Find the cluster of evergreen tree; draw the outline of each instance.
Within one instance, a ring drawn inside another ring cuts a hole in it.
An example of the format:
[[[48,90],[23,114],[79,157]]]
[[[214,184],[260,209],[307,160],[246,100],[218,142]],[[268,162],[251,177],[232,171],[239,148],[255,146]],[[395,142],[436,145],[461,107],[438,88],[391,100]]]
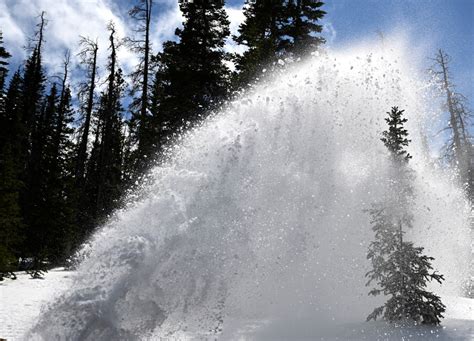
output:
[[[81,51],[78,55],[83,69],[84,78],[76,93],[70,84],[69,53],[65,56],[63,72],[59,78],[49,76],[43,65],[43,54],[47,24],[45,13],[41,13],[28,60],[8,78],[10,53],[4,48],[0,34],[0,279],[21,267],[28,267],[36,277],[47,267],[64,263],[73,252],[120,204],[124,191],[135,184],[166,145],[182,132],[197,123],[232,94],[233,90],[242,88],[256,79],[265,67],[269,67],[281,58],[297,59],[307,50],[313,50],[322,44],[320,19],[325,15],[321,0],[247,0],[244,10],[245,18],[234,41],[248,48],[244,55],[232,55],[224,51],[226,40],[230,38],[229,21],[222,1],[180,1],[179,5],[184,18],[183,27],[176,30],[176,39],[164,43],[161,52],[155,52],[150,39],[156,4],[151,0],[138,0],[129,13],[135,24],[135,36],[118,39],[113,23],[108,24],[109,39],[108,50],[108,62],[105,68],[106,80],[98,80],[98,42],[85,37],[80,38]],[[138,55],[140,61],[132,75],[123,75],[117,55],[118,48],[129,48]],[[235,63],[236,71],[230,71],[229,62]],[[127,108],[124,104],[130,97],[132,102]]]
[[[72,176],[73,154],[72,124],[73,119],[72,98],[68,77],[68,56],[64,64],[64,71],[59,84],[54,83],[47,89],[47,81],[42,64],[42,57],[46,19],[42,12],[30,56],[25,63],[23,73],[19,69],[12,77],[8,86],[5,90],[4,78],[6,70],[2,73],[2,101],[0,105],[1,120],[0,183],[1,241],[0,248],[1,252],[0,263],[2,273],[7,273],[15,269],[20,257],[31,259],[29,266],[35,270],[35,277],[47,262],[58,263],[72,247],[72,240],[74,221],[74,205]],[[6,58],[11,56],[2,47],[3,67],[7,65]]]

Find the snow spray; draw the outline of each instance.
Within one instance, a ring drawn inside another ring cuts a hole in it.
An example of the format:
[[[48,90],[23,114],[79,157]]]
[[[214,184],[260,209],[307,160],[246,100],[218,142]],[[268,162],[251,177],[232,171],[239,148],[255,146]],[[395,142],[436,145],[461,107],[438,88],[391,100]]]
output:
[[[284,71],[273,73],[238,98],[224,105],[221,111],[205,120],[201,126],[187,133],[172,149],[170,159],[152,169],[147,184],[127,207],[117,212],[93,237],[87,245],[87,255],[75,273],[73,284],[59,299],[45,307],[41,320],[29,332],[28,339],[48,340],[149,339],[204,339],[208,338],[239,339],[251,334],[269,337],[302,333],[316,336],[335,324],[361,322],[383,298],[368,297],[365,274],[370,269],[365,253],[373,236],[366,208],[381,198],[387,175],[387,151],[380,139],[386,113],[393,106],[404,108],[411,142],[409,151],[413,158],[410,163],[415,172],[414,227],[406,235],[435,259],[433,266],[447,277],[443,286],[432,288],[437,293],[458,295],[469,269],[469,208],[459,187],[454,186],[451,172],[433,166],[422,142],[422,135],[435,119],[427,83],[419,77],[403,43],[394,42],[383,47],[373,44],[336,51],[313,53],[305,61],[288,65]]]

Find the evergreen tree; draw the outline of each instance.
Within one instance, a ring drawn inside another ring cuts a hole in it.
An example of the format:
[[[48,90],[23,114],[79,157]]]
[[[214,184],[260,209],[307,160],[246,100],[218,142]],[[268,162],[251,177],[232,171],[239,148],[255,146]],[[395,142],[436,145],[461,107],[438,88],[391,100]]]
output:
[[[42,126],[45,112],[43,106],[48,102],[43,101],[43,97],[45,78],[42,63],[42,47],[44,40],[44,30],[47,23],[43,11],[35,35],[35,43],[31,55],[26,62],[21,89],[21,130],[18,134],[21,146],[18,156],[20,161],[18,167],[20,179],[24,184],[20,193],[20,202],[25,228],[25,244],[22,249],[22,256],[34,257],[35,261],[34,267],[39,267],[42,262],[40,252],[39,241],[34,238],[41,235],[41,229],[38,223],[42,213],[38,203],[42,201],[40,183],[42,167],[41,162],[44,136],[42,136]]]
[[[139,0],[137,5],[132,8],[129,12],[130,17],[138,23],[135,32],[138,37],[126,38],[125,41],[132,51],[138,54],[140,61],[136,69],[132,74],[132,96],[135,96],[131,104],[132,118],[130,122],[130,129],[132,132],[133,143],[136,144],[137,151],[129,156],[132,158],[128,161],[132,164],[134,178],[140,174],[146,166],[146,156],[149,155],[149,135],[151,114],[149,109],[150,73],[152,68],[150,62],[152,51],[152,47],[150,37],[151,22],[153,10],[153,0]]]
[[[282,24],[282,32],[289,37],[283,39],[282,47],[288,52],[296,56],[300,56],[306,52],[317,49],[321,44],[325,42],[324,38],[318,35],[322,32],[322,26],[319,22],[324,16],[327,13],[320,8],[325,4],[320,0],[290,0],[286,2],[284,9],[285,14]]]
[[[389,129],[383,132],[382,140],[390,153],[393,171],[389,186],[389,198],[384,202],[376,204],[370,210],[372,229],[375,234],[375,239],[369,246],[367,257],[371,262],[373,268],[366,275],[369,279],[367,286],[375,283],[376,287],[370,291],[369,295],[375,295],[383,294],[390,297],[384,305],[377,308],[368,316],[367,320],[376,319],[383,314],[384,318],[390,322],[405,320],[410,320],[427,324],[439,324],[445,307],[437,295],[425,290],[427,282],[434,280],[440,283],[444,280],[443,276],[432,271],[431,262],[434,258],[423,255],[423,247],[415,247],[413,243],[403,239],[405,233],[404,228],[412,228],[413,217],[409,208],[413,197],[413,193],[410,182],[414,177],[407,163],[411,157],[404,148],[409,144],[408,133],[404,126],[407,120],[403,116],[403,111],[394,106],[386,119]]]
[[[322,30],[322,26],[319,22],[326,13],[320,8],[325,4],[319,0],[254,0],[245,2],[244,13],[245,19],[239,28],[238,35],[233,38],[239,45],[243,45],[249,48],[241,55],[235,57],[237,73],[234,81],[238,87],[245,86],[250,83],[261,74],[264,68],[272,68],[274,63],[279,59],[290,57],[298,57],[309,51],[317,48],[326,41],[319,35]]]
[[[0,33],[0,101],[2,97],[2,91],[4,90],[6,77],[8,72],[8,60],[11,56],[9,52],[4,48],[3,43],[3,36],[1,30]]]
[[[227,56],[224,50],[225,41],[229,34],[229,23],[222,1],[196,1],[180,3],[180,8],[185,19],[183,26],[175,31],[180,42],[167,41],[164,45],[163,52],[158,55],[159,69],[155,76],[152,101],[154,112],[153,130],[150,135],[150,151],[154,150],[156,146],[154,143],[162,141],[199,120],[208,112],[217,107],[228,94],[229,80],[229,71],[225,63]],[[159,141],[155,136],[159,137]]]
[[[45,268],[46,261],[52,265],[58,265],[66,259],[74,243],[75,223],[73,195],[71,196],[73,183],[73,154],[74,146],[72,142],[73,130],[71,126],[74,114],[71,107],[71,92],[66,82],[67,76],[67,71],[63,79],[63,87],[59,93],[56,84],[52,86],[49,94],[45,99],[42,111],[35,130],[32,154],[35,161],[33,170],[36,176],[35,180],[29,183],[30,204],[28,214],[28,229],[27,240],[28,252],[35,259],[32,275],[37,278]]]
[[[87,167],[90,157],[88,148],[89,142],[89,138],[92,128],[94,115],[95,95],[98,68],[97,61],[99,47],[98,42],[86,37],[81,37],[80,42],[81,49],[78,55],[82,66],[86,72],[86,79],[80,86],[79,92],[80,106],[83,121],[79,129],[79,137],[76,148],[74,164],[75,165],[74,188],[72,195],[75,199],[76,225],[76,229],[74,247],[79,246],[86,238],[95,226],[91,217],[92,204],[87,189],[88,178]]]
[[[412,141],[408,139],[408,131],[404,128],[404,124],[409,120],[403,117],[404,110],[398,110],[398,107],[393,107],[391,111],[387,112],[388,116],[385,120],[389,126],[388,130],[383,132],[381,140],[387,148],[392,156],[395,160],[394,161],[400,164],[405,164],[402,162],[408,162],[412,157],[405,149],[409,144]]]
[[[95,132],[95,139],[88,164],[86,187],[86,192],[89,203],[87,211],[89,220],[87,228],[91,229],[106,218],[108,214],[118,207],[123,187],[123,149],[122,116],[123,108],[121,102],[125,86],[122,71],[118,66],[116,50],[115,28],[111,22],[108,27],[110,34],[109,38],[110,44],[110,53],[108,67],[108,87],[101,95]]]
[[[68,82],[69,53],[67,53],[64,62],[64,71],[61,86],[61,91],[57,108],[56,115],[52,119],[51,125],[49,128],[51,136],[49,143],[49,159],[47,164],[48,174],[46,186],[46,197],[49,207],[56,207],[56,211],[52,212],[50,219],[51,222],[48,227],[48,256],[49,260],[56,263],[64,261],[71,252],[73,247],[76,242],[75,214],[74,181],[74,154],[75,146],[73,142],[73,137],[74,129],[71,127],[74,119],[74,114],[71,103],[71,92]]]
[[[33,277],[37,277],[41,276],[43,270],[46,270],[45,263],[48,259],[48,242],[50,223],[56,224],[50,218],[56,214],[50,210],[51,200],[48,186],[49,174],[52,162],[52,128],[58,108],[58,94],[57,87],[54,83],[48,95],[45,98],[32,135],[31,154],[29,168],[28,166],[27,199],[26,204],[24,208],[25,216],[27,220],[28,228],[26,239],[28,256],[34,258],[32,273]]]
[[[83,186],[85,175],[85,170],[87,158],[87,149],[92,117],[92,113],[94,105],[94,97],[96,84],[97,70],[97,60],[98,46],[97,42],[82,36],[80,42],[81,50],[78,55],[84,68],[85,68],[87,81],[81,84],[79,92],[79,96],[81,100],[81,110],[83,114],[83,123],[80,129],[81,133],[80,139],[78,145],[75,173],[77,185],[81,189]],[[80,196],[78,200],[80,201],[84,198]]]
[[[240,56],[236,56],[236,69],[237,71],[236,82],[238,86],[245,86],[256,78],[262,71],[265,67],[283,56],[284,48],[286,43],[283,39],[282,24],[284,8],[284,2],[280,0],[257,0],[253,1],[247,0],[244,7],[244,11],[245,21],[239,26],[238,35],[233,37],[237,44],[246,46],[248,49]]]
[[[10,55],[2,45],[1,31],[0,33],[0,281],[5,276],[11,275],[14,279],[13,271],[16,267],[17,260],[20,254],[22,230],[23,225],[21,215],[19,200],[19,194],[22,184],[19,178],[18,170],[19,162],[17,157],[20,126],[20,100],[21,78],[19,72],[16,72],[11,79],[9,87],[6,93],[4,91],[4,85],[8,70],[8,59]]]
[[[70,127],[73,117],[71,106],[71,92],[67,85],[68,57],[65,63],[65,70],[62,81],[60,93],[56,84],[51,87],[48,96],[43,97],[45,78],[42,66],[42,47],[44,40],[44,30],[46,21],[42,12],[32,54],[26,63],[21,92],[21,120],[19,136],[21,136],[19,156],[19,166],[20,178],[24,184],[21,193],[21,208],[25,226],[25,243],[22,249],[22,256],[33,257],[32,277],[40,277],[47,263],[56,264],[65,259],[72,244],[70,238],[73,234],[74,214],[71,192],[71,180],[73,176],[71,159],[72,147],[72,131]]]
[[[102,124],[103,130],[101,140],[100,160],[99,167],[101,169],[100,176],[100,181],[98,189],[97,204],[99,211],[103,214],[109,213],[117,207],[121,195],[122,179],[122,166],[123,148],[122,125],[122,112],[123,110],[121,102],[125,83],[122,74],[122,70],[118,67],[116,50],[115,31],[114,25],[111,22],[108,27],[110,34],[109,39],[110,43],[109,47],[110,51],[108,70],[109,72],[107,92],[103,96],[103,103],[104,107],[99,112],[99,116],[102,117]]]
[[[44,37],[44,30],[47,24],[45,17],[45,13],[43,12],[40,17],[40,21],[35,32],[35,38],[36,44],[33,48],[32,54],[26,62],[23,78],[23,89],[22,94],[23,116],[22,118],[26,129],[24,139],[24,154],[27,160],[31,149],[32,137],[40,110],[40,104],[43,96],[45,77],[42,62],[42,48]]]

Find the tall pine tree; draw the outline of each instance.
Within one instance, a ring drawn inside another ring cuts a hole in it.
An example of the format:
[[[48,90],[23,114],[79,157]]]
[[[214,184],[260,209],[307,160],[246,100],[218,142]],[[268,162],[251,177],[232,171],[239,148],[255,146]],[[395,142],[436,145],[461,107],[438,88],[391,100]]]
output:
[[[110,53],[108,67],[107,89],[101,94],[99,107],[97,113],[97,121],[95,129],[95,138],[88,163],[85,189],[89,204],[86,210],[89,220],[85,227],[91,232],[93,227],[102,222],[114,209],[118,207],[123,188],[123,146],[124,142],[122,117],[123,109],[121,102],[125,87],[122,71],[118,66],[117,53],[117,45],[114,26],[111,22],[108,27],[110,33],[109,38],[110,43],[109,47]]]
[[[152,54],[152,48],[150,36],[152,13],[153,15],[153,0],[138,0],[138,4],[129,11],[129,15],[138,24],[135,29],[136,37],[128,38],[125,39],[126,44],[139,56],[139,62],[135,70],[132,74],[132,96],[134,96],[131,106],[132,117],[129,123],[132,132],[131,136],[132,140],[131,143],[136,145],[136,152],[129,154],[129,161],[133,173],[130,177],[135,178],[142,173],[147,164],[147,158],[150,152],[150,136],[151,114],[149,109],[150,75],[152,67],[150,61]]]
[[[20,255],[22,238],[22,220],[19,199],[19,194],[22,187],[22,183],[19,178],[19,173],[18,168],[20,164],[18,157],[21,127],[20,98],[21,100],[21,77],[19,72],[14,73],[6,93],[4,87],[8,69],[8,60],[11,56],[3,46],[2,36],[0,31],[0,281],[5,275],[12,274],[16,267],[17,260]]]
[[[388,187],[389,192],[385,201],[375,204],[369,211],[371,217],[372,229],[375,234],[375,239],[369,246],[367,257],[371,262],[373,268],[366,275],[369,279],[367,285],[376,285],[368,294],[376,296],[382,294],[390,297],[384,305],[377,308],[368,316],[367,320],[376,319],[382,315],[389,322],[409,320],[426,324],[439,324],[445,308],[438,296],[426,290],[427,282],[434,280],[440,283],[444,280],[443,276],[432,271],[431,262],[434,258],[423,255],[423,247],[417,247],[411,242],[404,240],[405,228],[412,228],[413,218],[410,208],[413,197],[413,190],[411,184],[413,175],[407,163],[411,157],[405,148],[409,144],[408,133],[404,126],[407,121],[403,116],[403,111],[394,106],[386,119],[389,129],[383,132],[382,141],[390,152],[392,173]]]
[[[298,57],[308,51],[315,51],[325,40],[319,35],[322,31],[323,27],[320,22],[326,13],[320,8],[325,4],[320,0],[290,0],[285,3],[284,11],[285,15],[282,24],[282,32],[289,37],[283,39],[283,48],[291,55]]]
[[[163,52],[158,55],[159,70],[156,74],[153,86],[153,98],[154,120],[153,124],[156,129],[153,133],[160,137],[162,141],[171,135],[192,124],[204,117],[206,113],[215,108],[225,99],[228,93],[230,72],[225,63],[227,56],[224,50],[225,41],[229,34],[229,21],[222,1],[196,1],[194,2],[181,2],[180,7],[185,20],[182,27],[176,30],[178,42],[169,41],[164,44]],[[157,138],[152,136],[151,149],[155,148],[154,142]]]
[[[283,39],[282,25],[284,8],[284,1],[280,0],[257,0],[253,1],[247,0],[245,4],[244,11],[245,21],[239,26],[238,35],[233,37],[237,44],[246,46],[248,49],[241,55],[236,56],[236,68],[237,72],[235,82],[237,86],[245,86],[250,83],[261,74],[262,70],[270,64],[274,62],[279,58],[283,57],[284,47],[286,43]]]
[[[74,130],[72,126],[74,115],[71,102],[71,92],[68,82],[69,52],[65,54],[64,67],[64,71],[61,83],[61,91],[58,100],[56,114],[52,118],[51,125],[49,128],[50,139],[48,147],[49,152],[47,166],[48,171],[47,178],[45,198],[49,200],[48,206],[58,209],[52,213],[49,218],[51,222],[48,227],[48,256],[49,260],[55,263],[62,262],[67,258],[77,241],[77,230],[75,224],[75,216],[76,210],[74,192],[74,154],[75,146],[73,142],[73,136]]]
[[[115,35],[116,31],[112,22],[108,27],[110,33],[109,38],[110,43],[109,48],[110,52],[108,70],[109,71],[107,92],[103,94],[103,106],[99,111],[99,117],[101,117],[103,131],[101,139],[99,166],[101,170],[99,178],[100,181],[97,196],[97,204],[99,211],[103,214],[109,213],[118,206],[119,200],[121,196],[123,175],[122,173],[123,153],[122,118],[123,107],[121,102],[125,86],[125,82],[117,60],[117,46]]]
[[[1,94],[3,91],[5,86],[5,82],[8,71],[8,60],[11,56],[9,52],[7,51],[3,45],[3,35],[1,30],[0,32],[0,99],[1,101],[3,96]]]
[[[82,65],[86,71],[86,78],[87,80],[80,85],[79,96],[81,100],[81,111],[83,115],[83,122],[79,132],[81,132],[78,144],[75,173],[77,185],[80,189],[84,183],[86,162],[88,157],[87,152],[88,142],[91,124],[92,114],[94,106],[94,100],[96,84],[97,70],[97,62],[98,46],[97,42],[85,37],[81,37],[80,43],[81,49],[78,55]],[[83,198],[79,198],[80,202]]]
[[[92,129],[94,115],[96,82],[97,82],[98,62],[97,60],[99,47],[98,42],[86,37],[81,37],[80,42],[81,49],[78,54],[82,66],[86,73],[85,81],[81,83],[79,90],[80,108],[82,116],[82,123],[79,128],[79,136],[76,148],[74,166],[75,166],[74,187],[74,192],[71,194],[75,197],[76,205],[76,221],[75,225],[77,229],[74,246],[78,246],[90,233],[95,226],[93,215],[91,212],[96,207],[91,202],[87,188],[88,179],[87,168],[88,160],[90,160],[89,147],[90,137]]]
[[[75,224],[75,214],[74,198],[72,194],[74,170],[73,156],[74,146],[72,140],[73,130],[71,126],[74,115],[71,106],[71,93],[67,81],[67,71],[63,77],[61,92],[54,83],[45,99],[36,127],[33,137],[33,146],[32,153],[35,167],[31,169],[37,177],[29,185],[28,191],[31,203],[28,208],[28,224],[27,243],[29,255],[34,258],[33,276],[38,276],[45,267],[45,262],[54,265],[60,264],[67,258],[74,244]]]
[[[43,123],[47,101],[43,101],[45,82],[45,77],[42,62],[42,51],[44,40],[44,31],[47,23],[44,11],[40,16],[35,34],[33,50],[25,65],[21,93],[21,126],[22,130],[19,134],[21,141],[21,149],[19,153],[20,163],[19,167],[20,177],[24,184],[20,196],[21,207],[25,225],[25,243],[22,256],[33,257],[35,261],[35,266],[39,266],[44,255],[40,250],[42,244],[35,238],[41,235],[42,225],[40,221],[41,212],[40,203],[42,199],[41,191],[42,152],[45,138],[42,134]]]
[[[320,35],[322,28],[320,21],[326,13],[320,8],[325,4],[319,0],[250,0],[245,3],[244,11],[245,21],[239,26],[238,35],[233,38],[240,45],[245,45],[248,49],[241,55],[237,55],[235,59],[237,72],[234,77],[234,85],[238,87],[245,86],[260,76],[264,68],[273,68],[273,64],[278,60],[289,57],[296,58],[302,56],[305,52],[317,49],[325,41]]]
[[[58,92],[56,84],[53,84],[47,96],[45,97],[32,134],[32,142],[30,162],[28,169],[27,196],[26,204],[24,208],[28,226],[27,239],[26,238],[28,256],[33,257],[34,261],[33,266],[33,275],[36,277],[41,275],[41,271],[46,269],[44,264],[48,259],[48,244],[50,224],[53,223],[50,218],[56,213],[49,210],[51,203],[49,188],[50,170],[52,163],[52,129],[58,108]]]

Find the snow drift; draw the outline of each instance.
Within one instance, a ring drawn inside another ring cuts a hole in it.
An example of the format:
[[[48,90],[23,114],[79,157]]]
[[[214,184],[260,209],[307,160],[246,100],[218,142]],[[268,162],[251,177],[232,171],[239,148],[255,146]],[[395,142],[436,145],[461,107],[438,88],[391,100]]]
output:
[[[451,183],[451,173],[433,168],[421,144],[421,133],[433,119],[427,85],[418,78],[408,52],[401,44],[381,47],[373,45],[317,54],[269,78],[185,136],[173,149],[171,161],[155,167],[150,174],[151,180],[143,189],[139,199],[117,213],[90,241],[88,256],[81,264],[71,286],[62,297],[49,305],[38,323],[29,333],[28,339],[94,340],[105,339],[205,338],[213,336],[231,339],[253,335],[319,336],[337,324],[360,322],[381,302],[368,296],[364,276],[368,268],[366,249],[372,237],[367,209],[382,196],[387,169],[387,153],[380,138],[386,112],[395,104],[405,110],[412,142],[410,149],[416,174],[415,186],[414,227],[407,235],[436,259],[433,266],[446,276],[445,285],[432,288],[439,293],[458,295],[468,272],[469,247],[468,208],[460,190]],[[310,325],[295,324],[300,318],[312,321]]]

